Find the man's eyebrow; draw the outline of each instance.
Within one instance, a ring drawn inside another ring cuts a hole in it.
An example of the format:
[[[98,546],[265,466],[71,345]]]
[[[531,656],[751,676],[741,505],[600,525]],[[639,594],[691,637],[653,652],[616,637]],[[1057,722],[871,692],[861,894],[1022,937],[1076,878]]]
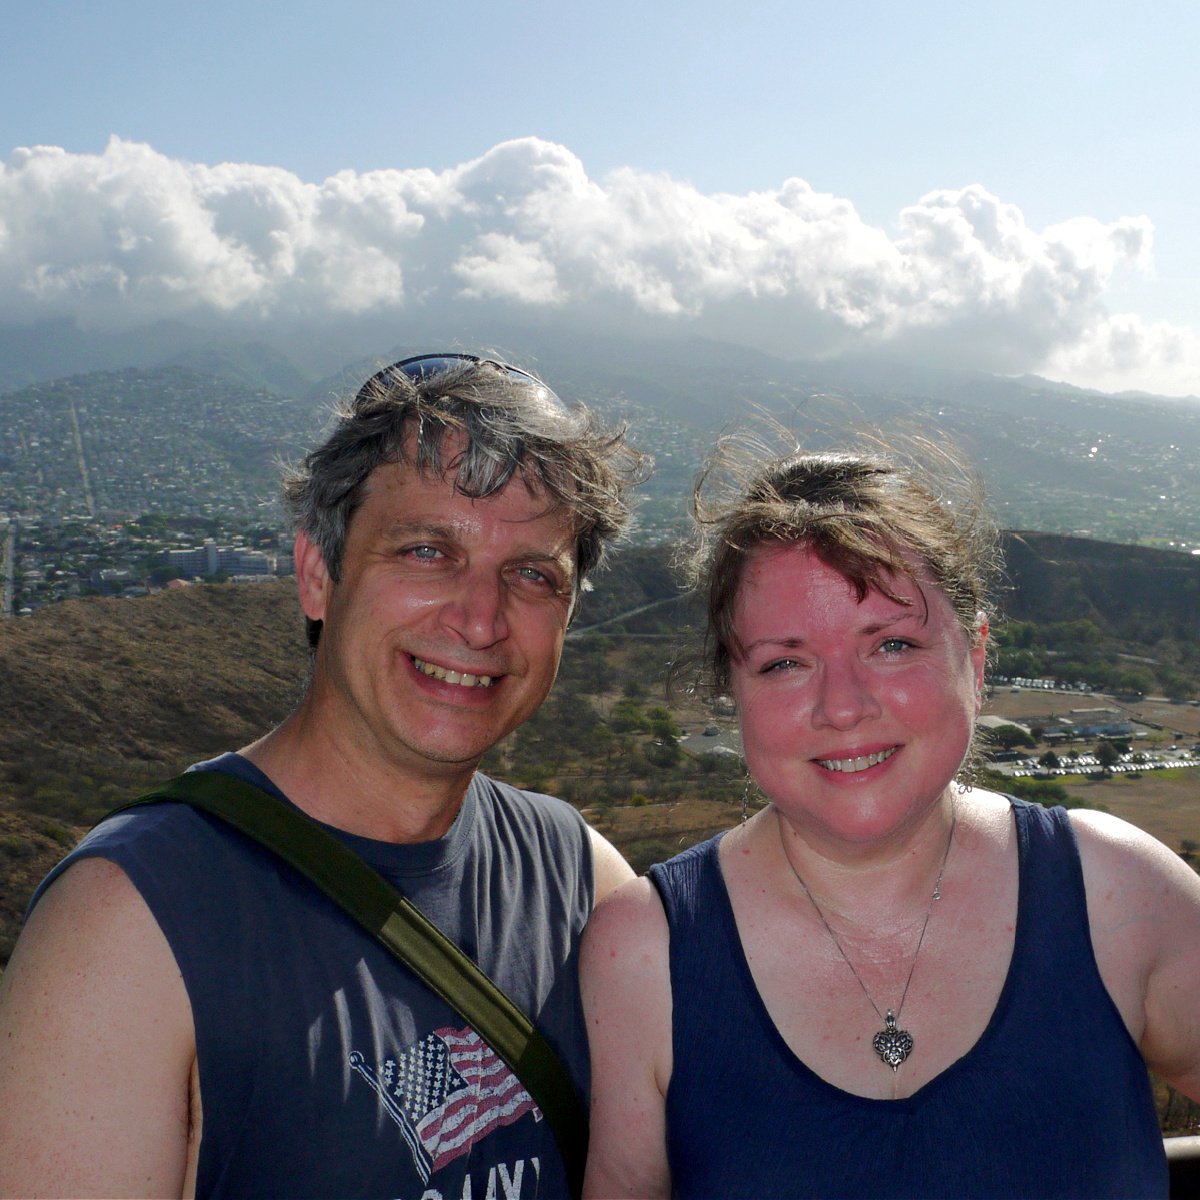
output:
[[[456,536],[452,526],[421,521],[408,521],[396,520],[385,526],[383,530],[384,535],[390,537],[426,536],[442,538],[452,538]]]
[[[538,560],[574,563],[573,546],[567,545],[559,549],[547,549],[531,548],[519,553],[514,557]]]

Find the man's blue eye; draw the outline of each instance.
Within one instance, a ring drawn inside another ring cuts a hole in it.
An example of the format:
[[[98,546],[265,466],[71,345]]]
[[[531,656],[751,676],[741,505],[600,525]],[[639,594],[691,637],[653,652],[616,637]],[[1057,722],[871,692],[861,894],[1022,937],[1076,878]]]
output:
[[[516,571],[517,576],[522,581],[537,585],[556,592],[561,589],[557,577],[533,566],[519,566]]]

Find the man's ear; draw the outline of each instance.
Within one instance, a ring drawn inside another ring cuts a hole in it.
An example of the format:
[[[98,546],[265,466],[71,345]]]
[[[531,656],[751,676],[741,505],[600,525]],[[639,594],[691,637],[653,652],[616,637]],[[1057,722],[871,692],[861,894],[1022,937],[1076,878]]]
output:
[[[299,600],[306,617],[313,621],[323,621],[333,584],[320,549],[303,530],[296,533],[294,545],[294,560]]]

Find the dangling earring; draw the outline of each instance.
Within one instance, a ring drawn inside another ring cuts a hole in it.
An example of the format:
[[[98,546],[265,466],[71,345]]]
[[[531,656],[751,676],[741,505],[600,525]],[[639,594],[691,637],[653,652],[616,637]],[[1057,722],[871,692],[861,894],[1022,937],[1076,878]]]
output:
[[[742,795],[740,819],[743,824],[748,818],[748,813],[750,793],[754,785],[752,777],[747,773],[744,787]]]

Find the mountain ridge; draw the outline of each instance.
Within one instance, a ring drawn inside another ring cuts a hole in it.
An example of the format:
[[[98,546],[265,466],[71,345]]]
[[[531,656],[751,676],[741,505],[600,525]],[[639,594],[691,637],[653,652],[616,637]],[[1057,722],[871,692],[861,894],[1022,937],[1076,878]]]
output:
[[[817,448],[846,441],[860,431],[952,441],[979,467],[1002,525],[1126,541],[1200,548],[1200,406],[1172,401],[1135,401],[948,370],[934,372],[870,363],[795,363],[698,339],[647,343],[536,331],[515,347],[513,357],[542,371],[567,400],[578,399],[629,423],[633,440],[656,452],[661,466],[643,491],[657,506],[649,537],[674,536],[684,517],[690,478],[720,431],[769,415],[804,444]],[[292,458],[326,418],[333,398],[353,389],[374,367],[420,346],[389,338],[387,353],[342,360],[334,374],[320,374],[267,344],[207,342],[185,351],[173,344],[169,364],[78,374],[0,394],[0,511],[40,512],[23,501],[23,489],[36,489],[39,477],[57,476],[68,493],[80,480],[61,454],[48,460],[50,449],[71,438],[100,457],[98,477],[121,482],[168,434],[185,454],[191,444],[228,445],[227,429],[241,428],[273,439],[238,478],[224,481],[223,502],[235,493],[251,502],[276,490],[270,460]],[[131,391],[162,394],[164,408],[146,403],[116,444],[110,435],[117,375]],[[187,474],[161,458],[155,479],[140,491],[157,512],[187,484]],[[55,394],[68,391],[84,401],[70,426],[37,416]],[[211,502],[217,480],[205,480],[200,505]],[[192,382],[181,390],[171,384],[185,373]],[[105,506],[119,519],[119,505]]]

